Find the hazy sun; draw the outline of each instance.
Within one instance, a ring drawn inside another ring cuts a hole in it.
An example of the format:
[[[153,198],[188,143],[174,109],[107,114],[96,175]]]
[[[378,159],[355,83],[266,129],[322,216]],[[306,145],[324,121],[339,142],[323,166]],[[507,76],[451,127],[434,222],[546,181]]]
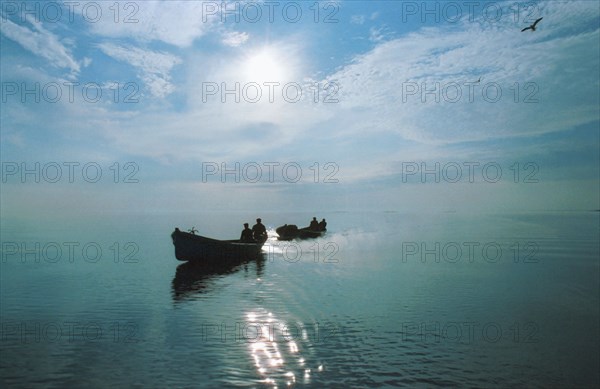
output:
[[[267,82],[283,82],[288,75],[287,73],[285,61],[283,56],[275,50],[271,48],[264,48],[247,56],[244,66],[247,79],[251,82],[256,82],[260,83]]]

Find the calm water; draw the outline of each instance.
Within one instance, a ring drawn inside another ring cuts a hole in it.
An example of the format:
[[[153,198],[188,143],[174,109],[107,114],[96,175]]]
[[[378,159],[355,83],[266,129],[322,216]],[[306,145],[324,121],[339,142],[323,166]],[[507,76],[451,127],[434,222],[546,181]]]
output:
[[[286,222],[307,224],[313,214],[118,215],[90,217],[84,222],[54,220],[51,226],[26,221],[2,220],[0,387],[289,387],[457,386],[468,387],[599,387],[599,213],[525,213],[509,215],[411,214],[389,213],[334,213],[315,216],[327,218],[329,231],[325,238],[295,244],[269,241],[263,260],[209,275],[188,269],[175,259],[169,235],[175,226],[185,229],[195,226],[202,234],[222,238],[237,238],[243,222],[260,216],[271,229]]]

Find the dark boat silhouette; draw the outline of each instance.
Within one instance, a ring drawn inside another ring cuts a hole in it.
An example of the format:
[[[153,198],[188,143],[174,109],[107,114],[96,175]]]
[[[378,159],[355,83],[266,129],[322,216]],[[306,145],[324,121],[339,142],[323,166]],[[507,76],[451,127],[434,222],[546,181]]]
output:
[[[248,260],[256,259],[261,256],[262,248],[264,241],[260,242],[243,242],[239,240],[218,240],[191,233],[180,231],[177,227],[171,235],[175,249],[175,256],[178,260],[194,262],[198,264],[203,264],[207,266],[232,265]]]
[[[309,227],[301,228],[300,229],[295,225],[292,224],[290,225],[286,224],[275,229],[278,235],[278,240],[287,241],[295,239],[312,239],[320,237],[326,233],[326,229],[322,230],[314,230]]]

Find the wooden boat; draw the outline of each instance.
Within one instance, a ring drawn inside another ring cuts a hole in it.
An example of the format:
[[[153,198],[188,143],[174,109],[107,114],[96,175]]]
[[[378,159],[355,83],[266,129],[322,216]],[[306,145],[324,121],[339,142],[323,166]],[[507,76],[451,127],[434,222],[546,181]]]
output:
[[[295,239],[311,239],[320,237],[325,234],[326,230],[314,230],[309,227],[298,229],[297,225],[286,225],[275,228],[278,235],[278,240],[288,241]]]
[[[192,261],[209,265],[220,264],[232,264],[261,257],[263,242],[242,242],[239,240],[219,240],[180,231],[177,227],[175,230],[171,235],[175,249],[175,256],[178,260],[185,261]]]

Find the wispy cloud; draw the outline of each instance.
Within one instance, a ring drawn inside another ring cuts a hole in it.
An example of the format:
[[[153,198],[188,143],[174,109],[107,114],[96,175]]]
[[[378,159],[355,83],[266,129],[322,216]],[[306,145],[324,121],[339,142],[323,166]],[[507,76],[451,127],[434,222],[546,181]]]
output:
[[[97,46],[106,54],[116,59],[127,63],[135,67],[139,72],[139,77],[146,85],[153,96],[158,97],[165,97],[174,91],[175,87],[170,81],[170,71],[176,65],[181,63],[181,59],[174,55],[162,52],[147,50],[132,46],[125,46],[108,43],[102,43]]]
[[[1,26],[1,31],[5,36],[19,44],[27,50],[34,54],[46,59],[53,67],[68,69],[76,76],[80,70],[80,65],[73,55],[70,49],[60,40],[58,36],[43,27],[41,22],[36,20],[30,15],[26,15],[26,19],[32,28],[19,25],[4,17]]]
[[[382,26],[378,28],[376,27],[371,27],[369,31],[369,40],[372,42],[378,43],[382,42],[386,40],[391,36],[391,32],[387,26]]]
[[[353,24],[361,25],[365,23],[366,17],[363,15],[352,15],[350,21]]]
[[[140,42],[160,41],[182,48],[189,47],[197,39],[208,33],[219,18],[218,11],[222,2],[206,1],[145,1],[124,3],[120,21],[116,24],[112,18],[103,18],[90,26],[93,33],[101,36],[115,38],[132,38]],[[108,7],[115,7],[109,2],[100,2],[104,13],[111,16],[112,12]]]
[[[243,66],[229,58],[228,63],[236,63],[233,70],[224,65],[223,55],[201,56],[182,65],[191,69],[202,67],[202,72],[186,72],[188,79],[177,87],[186,99],[185,110],[141,112],[136,121],[107,126],[102,132],[119,149],[163,161],[212,159],[221,160],[240,158],[285,158],[291,146],[311,149],[310,153],[324,153],[346,166],[345,173],[350,177],[373,178],[396,169],[395,162],[400,158],[444,158],[450,147],[460,147],[461,156],[475,155],[482,145],[468,146],[472,142],[492,142],[496,140],[519,139],[570,130],[576,126],[598,120],[597,82],[588,82],[589,76],[598,66],[597,61],[581,63],[587,52],[598,49],[598,30],[555,36],[552,31],[540,29],[534,34],[521,34],[518,26],[503,26],[499,31],[477,23],[426,28],[380,43],[322,80],[334,82],[339,88],[337,96],[339,103],[329,104],[302,101],[295,103],[278,102],[265,104],[235,103],[230,95],[227,103],[222,103],[220,95],[212,96],[209,102],[202,101],[202,83],[206,81],[236,81],[231,72]],[[165,96],[174,89],[168,73],[181,60],[173,55],[126,46],[105,43],[100,46],[105,53],[137,68],[156,96]],[[484,99],[482,92],[484,85],[491,85],[489,94],[496,84],[502,89],[502,99],[497,102]],[[449,101],[443,93],[452,94],[456,91],[447,85],[459,85],[462,95],[456,102]],[[360,155],[370,160],[369,168],[353,155]],[[419,88],[415,94],[408,94],[408,85]],[[422,89],[438,89],[438,102],[435,94]],[[471,100],[468,83],[472,84],[474,94]],[[524,89],[532,82],[536,89]],[[529,96],[537,102],[523,102]],[[559,12],[550,8],[547,13]],[[481,76],[481,83],[473,84]],[[353,150],[351,158],[346,150]]]
[[[285,35],[289,26],[269,25],[269,34],[261,35],[262,26],[224,25],[202,13],[202,2],[138,2],[137,23],[114,23],[110,17],[87,27],[69,42],[56,36],[64,31],[27,22],[20,26],[9,21],[2,26],[2,34],[59,68],[88,75],[111,95],[111,79],[133,69],[147,86],[148,94],[164,100],[141,99],[139,104],[124,106],[105,101],[93,104],[84,101],[36,109],[20,104],[18,95],[3,108],[3,124],[23,132],[3,134],[3,147],[20,153],[19,144],[32,154],[41,152],[31,141],[40,135],[36,124],[45,123],[48,139],[61,147],[44,147],[41,151],[50,155],[71,147],[72,138],[78,137],[82,159],[102,141],[110,158],[138,158],[156,166],[198,166],[201,161],[335,161],[340,167],[339,179],[366,186],[383,187],[399,173],[399,160],[483,160],[508,155],[516,161],[530,157],[532,148],[544,156],[566,149],[561,142],[571,145],[568,155],[576,155],[590,138],[568,139],[575,128],[585,128],[599,120],[598,75],[599,28],[597,4],[590,2],[550,2],[539,2],[539,12],[545,17],[536,33],[520,33],[527,14],[506,17],[497,22],[464,19],[455,23],[403,24],[392,21],[382,9],[381,14],[357,6],[337,25],[326,25],[336,34],[324,34],[311,46],[317,28],[298,29],[293,36]],[[337,103],[312,102],[312,89],[304,88],[304,99],[294,103],[282,101],[281,87],[277,88],[274,104],[267,102],[267,88],[263,88],[261,103],[235,102],[231,92],[224,104],[221,87],[233,90],[236,82],[256,81],[257,75],[246,75],[248,61],[267,41],[275,50],[278,64],[292,75],[289,81],[335,85]],[[15,53],[2,58],[3,70],[16,80],[44,80],[26,63],[31,55]],[[68,47],[86,40],[93,42],[78,63]],[[362,35],[364,42],[371,35],[371,43],[356,45],[334,29],[351,31],[348,36]],[[219,91],[204,101],[203,82],[218,86]],[[333,67],[319,67],[335,54],[341,58]],[[502,90],[501,100],[493,101],[496,85]],[[111,56],[111,73],[100,67],[107,60]],[[398,199],[397,192],[392,190],[380,196]],[[185,184],[186,180],[178,169],[172,173]],[[414,194],[415,200],[423,196],[419,187]],[[211,39],[198,39],[210,33]],[[327,44],[334,50],[322,50]],[[461,95],[455,99],[458,85]],[[483,87],[490,88],[484,97]]]
[[[245,32],[230,31],[223,34],[222,43],[226,45],[226,46],[235,47],[241,46],[243,44],[249,39],[249,33]]]
[[[344,67],[328,78],[340,84],[340,113],[345,125],[337,127],[340,138],[363,133],[365,120],[369,123],[370,130],[378,133],[399,134],[407,140],[438,145],[533,135],[566,130],[598,119],[597,84],[586,81],[586,75],[594,73],[598,66],[598,57],[586,63],[580,63],[586,52],[597,52],[599,47],[599,29],[558,36],[550,29],[538,30],[535,35],[526,35],[512,25],[493,29],[475,23],[465,24],[461,28],[440,26],[424,29],[380,44],[366,54],[356,57],[354,63]],[[581,20],[569,19],[565,21],[573,30]],[[560,10],[549,8],[547,12],[554,13]],[[480,84],[474,82],[480,77],[484,80]],[[496,92],[502,93],[500,100],[495,96]],[[579,3],[580,8],[587,5]]]

